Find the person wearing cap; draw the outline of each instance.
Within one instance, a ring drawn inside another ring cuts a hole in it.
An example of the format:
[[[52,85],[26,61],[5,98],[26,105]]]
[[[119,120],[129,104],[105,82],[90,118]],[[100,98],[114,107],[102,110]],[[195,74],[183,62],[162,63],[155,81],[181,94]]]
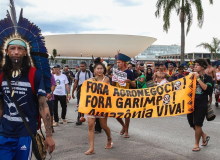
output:
[[[117,58],[117,62],[118,70],[122,71],[126,73],[127,73],[127,80],[125,80],[126,86],[124,87],[125,86],[120,86],[118,82],[112,82],[112,85],[117,87],[119,88],[123,88],[127,89],[136,88],[136,82],[135,84],[134,79],[135,81],[133,73],[128,68],[127,70],[126,62],[130,61],[130,57],[128,57],[128,56],[121,53],[119,53]],[[129,124],[130,122],[130,118],[125,118],[125,124],[124,121],[123,122],[122,118],[117,118],[118,122],[122,125],[122,129],[120,133],[120,135],[121,135],[125,134],[124,138],[128,138],[130,137],[128,133]]]
[[[194,129],[195,133],[195,143],[193,149],[191,150],[195,152],[200,151],[199,142],[201,137],[202,139],[202,146],[207,146],[208,142],[210,138],[207,134],[203,132],[202,128],[205,117],[207,113],[208,105],[208,97],[209,95],[212,91],[212,77],[206,74],[205,73],[205,69],[207,68],[207,64],[205,60],[203,59],[197,59],[196,61],[195,59],[195,64],[194,71],[197,73],[192,73],[196,78],[197,81],[196,84],[195,100],[194,105],[194,111],[191,113],[187,115],[187,117],[190,127],[192,127]]]
[[[67,97],[69,101],[71,99],[69,86],[69,82],[66,76],[67,75],[62,74],[60,70],[60,64],[59,66],[58,64],[54,66],[55,73],[54,77],[57,85],[53,93],[54,95],[54,121],[55,121],[53,125],[55,127],[59,125],[58,107],[58,102],[59,100],[62,108],[61,116],[63,123],[63,124],[67,124],[66,118],[67,106]],[[67,91],[67,96],[66,93],[66,89]]]
[[[165,71],[164,73],[164,65],[165,64],[161,63],[159,65],[159,70],[155,73],[153,78],[155,86],[156,85],[157,87],[157,85],[161,85],[168,82],[167,79],[168,75]]]

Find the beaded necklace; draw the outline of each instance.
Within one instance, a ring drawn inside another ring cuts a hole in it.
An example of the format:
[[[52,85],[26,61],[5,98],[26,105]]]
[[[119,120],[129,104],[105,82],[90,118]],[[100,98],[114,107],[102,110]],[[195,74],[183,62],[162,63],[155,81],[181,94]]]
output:
[[[94,77],[95,81],[97,81],[104,78],[104,74],[102,77],[103,78],[98,78]]]

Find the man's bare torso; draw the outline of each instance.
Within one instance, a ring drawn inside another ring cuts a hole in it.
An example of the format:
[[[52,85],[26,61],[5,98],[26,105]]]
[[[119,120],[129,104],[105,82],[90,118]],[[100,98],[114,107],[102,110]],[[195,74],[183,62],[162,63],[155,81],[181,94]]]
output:
[[[157,83],[160,83],[163,79],[167,78],[167,73],[162,71],[161,73],[161,71],[157,71],[155,74],[155,80],[157,80]]]
[[[213,80],[215,76],[215,69],[212,67],[207,67],[207,69],[205,69],[205,73],[210,76],[211,76]]]

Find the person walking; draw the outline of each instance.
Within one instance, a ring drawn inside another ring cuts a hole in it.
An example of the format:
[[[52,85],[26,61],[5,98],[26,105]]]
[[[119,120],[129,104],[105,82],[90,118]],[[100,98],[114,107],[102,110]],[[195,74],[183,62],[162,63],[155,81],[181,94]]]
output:
[[[130,59],[131,58],[126,55],[121,53],[118,53],[117,62],[118,71],[119,70],[125,72],[127,75],[127,79],[125,80],[126,86],[119,86],[121,85],[117,82],[112,82],[112,85],[117,87],[119,88],[123,88],[127,89],[136,88],[136,83],[134,81],[134,76],[133,72],[128,69],[127,70],[126,64]],[[128,138],[130,137],[128,132],[130,120],[130,118],[125,118],[125,122],[121,119],[123,118],[116,118],[118,122],[122,125],[122,129],[120,133],[120,135],[124,135],[125,134],[124,138]]]
[[[80,65],[80,71],[77,72],[75,76],[75,81],[73,87],[72,94],[72,98],[75,99],[74,91],[77,89],[77,106],[79,105],[80,101],[80,97],[81,87],[84,81],[92,77],[93,77],[93,73],[91,71],[87,70],[86,71],[87,65],[85,62],[81,62]],[[78,114],[76,125],[82,125],[82,122],[79,121],[80,117],[83,116],[79,111]]]
[[[47,93],[46,100],[47,98],[47,103],[49,108],[51,117],[51,121],[52,133],[54,133],[53,122],[53,112],[54,108],[53,110],[54,102],[54,97],[53,93],[55,89],[56,85],[56,82],[53,74],[51,72],[51,93]]]
[[[99,121],[103,130],[105,131],[107,138],[107,143],[105,149],[111,149],[113,145],[110,128],[107,125],[107,117],[97,116],[91,115],[87,115],[88,123],[88,129],[89,127],[88,134],[90,145],[90,149],[84,153],[87,155],[93,154],[95,153],[94,144],[94,130],[95,126],[96,118],[99,118]],[[108,77],[107,76],[103,76],[105,75],[104,73],[105,67],[103,63],[99,61],[96,63],[95,64],[94,69],[94,73],[95,77],[90,79],[93,81],[102,82],[109,84],[110,81]],[[102,59],[98,58],[96,59],[100,59],[100,60]]]
[[[71,70],[70,71],[68,65],[67,65],[64,67],[63,74],[66,75],[69,82],[68,86],[69,84],[69,87],[71,93],[72,84],[75,76]],[[67,90],[66,89],[66,94],[68,94]]]
[[[66,76],[67,75],[61,74],[60,69],[60,65],[55,65],[54,67],[55,73],[54,77],[57,85],[53,93],[54,93],[54,121],[55,121],[53,125],[55,127],[59,125],[58,107],[58,102],[59,100],[62,108],[61,115],[61,116],[63,123],[63,124],[67,124],[66,118],[67,106],[67,97],[69,101],[71,99],[69,87],[69,82]],[[65,89],[66,89],[68,94],[66,96],[66,92]]]
[[[212,91],[212,77],[206,74],[205,73],[205,69],[207,68],[207,64],[205,60],[203,59],[197,59],[196,61],[195,59],[195,64],[194,71],[197,73],[194,73],[197,80],[196,87],[195,99],[194,108],[194,112],[191,113],[187,115],[187,117],[190,127],[192,127],[194,129],[195,133],[195,142],[194,146],[192,150],[192,151],[196,152],[201,150],[200,149],[199,142],[201,137],[202,139],[202,146],[207,146],[209,139],[210,141],[210,136],[207,135],[202,129],[203,123],[207,112],[208,106],[208,97]]]
[[[1,25],[0,30],[0,35],[1,39],[0,48],[5,49],[0,53],[5,56],[1,58],[0,62],[3,66],[0,72],[0,159],[5,160],[19,159],[24,160],[31,159],[32,155],[32,142],[33,146],[37,145],[33,137],[37,132],[37,127],[38,115],[40,114],[43,120],[46,132],[45,147],[51,154],[55,148],[55,143],[52,136],[51,118],[48,106],[46,102],[46,93],[50,91],[50,80],[49,62],[48,62],[46,49],[44,45],[44,37],[41,36],[40,31],[36,25],[30,22],[20,14],[19,22],[17,22],[15,9],[13,0],[10,1],[11,13],[13,15],[8,14],[4,20],[0,20]],[[22,118],[26,119],[27,124],[30,130],[28,131]],[[32,36],[31,28],[35,28],[35,33],[39,34]],[[26,25],[22,27],[22,31],[19,29],[23,23],[23,19]],[[31,61],[36,64],[36,68],[31,66]],[[39,40],[33,43],[32,44],[33,37]],[[39,61],[40,57],[44,60],[43,64]],[[36,50],[34,43],[38,45],[38,50]],[[42,64],[42,69],[37,65]],[[12,21],[12,15],[15,16]],[[24,113],[22,117],[20,113]],[[46,75],[49,77],[44,77]],[[18,105],[20,109],[17,108]]]

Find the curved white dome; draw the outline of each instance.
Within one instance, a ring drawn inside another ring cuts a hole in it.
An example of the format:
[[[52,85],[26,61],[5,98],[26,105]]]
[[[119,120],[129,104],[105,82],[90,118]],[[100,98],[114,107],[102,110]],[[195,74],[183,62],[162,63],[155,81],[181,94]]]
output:
[[[52,54],[53,49],[57,49],[57,54],[61,56],[80,57],[82,52],[82,56],[85,57],[89,56],[90,58],[93,54],[94,57],[109,57],[109,56],[113,57],[117,54],[117,50],[120,50],[120,52],[125,54],[131,57],[131,58],[139,54],[147,48],[153,43],[156,41],[156,38],[146,37],[147,36],[125,35],[103,34],[67,34],[63,35],[51,35],[45,36],[46,46],[48,50],[48,53]]]

